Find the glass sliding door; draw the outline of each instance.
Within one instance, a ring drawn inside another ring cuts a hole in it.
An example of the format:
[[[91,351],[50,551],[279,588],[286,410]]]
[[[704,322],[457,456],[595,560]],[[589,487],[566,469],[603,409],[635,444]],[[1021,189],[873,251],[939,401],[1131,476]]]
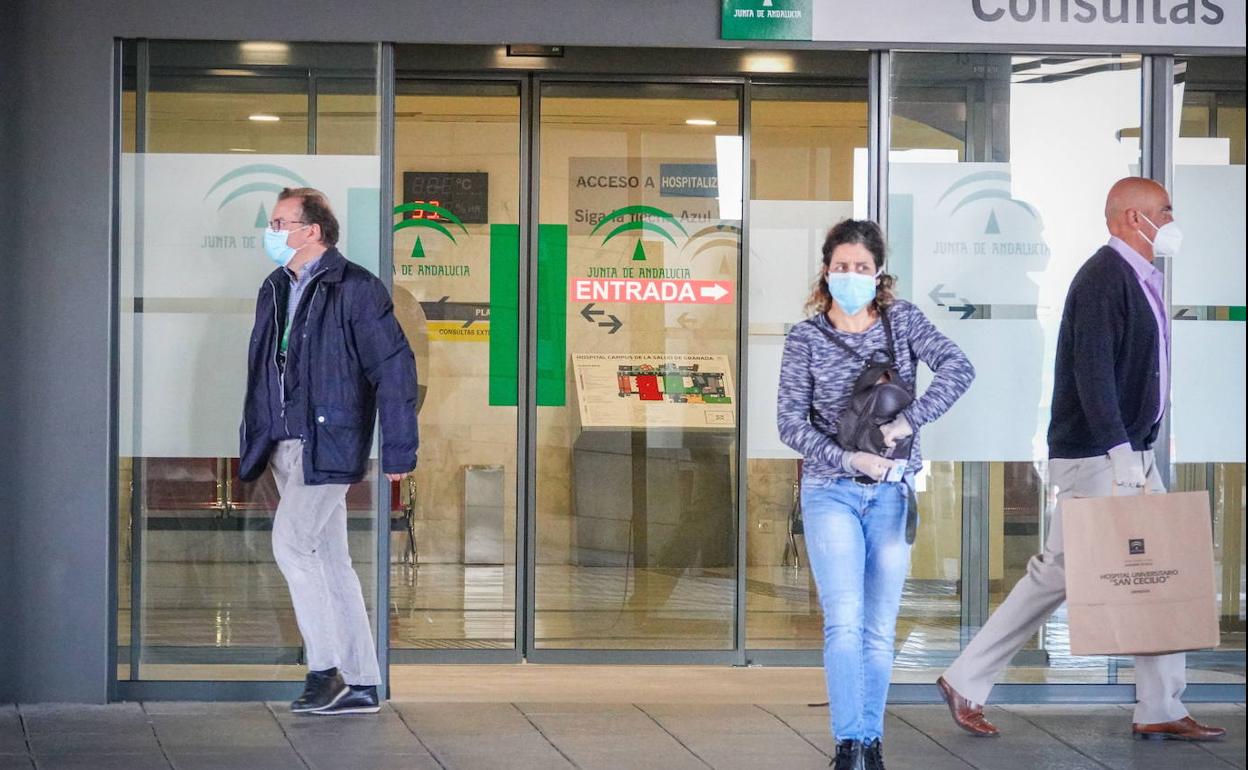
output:
[[[780,442],[776,426],[778,375],[785,334],[803,318],[803,307],[820,271],[821,245],[828,230],[842,219],[867,216],[868,77],[864,68],[861,82],[853,85],[757,85],[750,89],[749,294],[747,503],[746,646],[751,650],[822,650],[823,620],[805,552],[804,538],[795,507],[800,468],[798,455]]]
[[[893,273],[899,274],[900,291],[967,352],[979,375],[967,395],[924,433],[925,473],[919,480],[922,518],[901,625],[911,627],[905,642],[899,633],[898,681],[931,682],[1024,574],[1028,558],[1041,548],[1051,501],[1047,494],[1047,431],[1057,330],[1067,287],[1077,268],[1108,239],[1103,213],[1106,192],[1118,178],[1139,173],[1142,100],[1140,57],[1041,57],[980,54],[894,53],[892,59],[888,218]],[[1116,663],[1102,658],[1071,657],[1063,611],[1059,610],[1015,661],[1005,681],[1116,682]]]
[[[736,581],[737,289],[743,171],[739,87],[695,84],[547,84],[540,89],[540,223],[537,242],[537,394],[534,650],[733,650],[735,643]]]
[[[352,260],[377,273],[380,262],[378,49],[374,46],[225,43],[127,42],[120,189],[119,525],[118,679],[131,682],[157,680],[294,680],[303,678],[301,642],[285,583],[273,559],[270,538],[277,491],[269,475],[247,485],[236,480],[246,356],[258,288],[274,267],[261,249],[261,236],[279,190],[308,185],[326,192],[341,224],[340,249]],[[351,489],[347,497],[350,549],[370,610],[375,609],[377,477],[371,465],[368,478]]]
[[[400,78],[396,90],[394,197],[395,302],[401,323],[416,352],[420,383],[421,461],[396,506],[391,575],[391,643],[394,662],[423,660],[418,650],[516,650],[516,601],[518,285],[520,266],[520,84],[515,82],[420,81]]]
[[[1210,493],[1222,638],[1219,650],[1188,656],[1190,682],[1244,683],[1245,615],[1245,445],[1244,423],[1245,309],[1245,59],[1241,57],[1179,59],[1175,64],[1172,193],[1175,215],[1185,234],[1183,250],[1167,271],[1171,276],[1174,382],[1171,397],[1174,476],[1176,490],[1206,490]]]

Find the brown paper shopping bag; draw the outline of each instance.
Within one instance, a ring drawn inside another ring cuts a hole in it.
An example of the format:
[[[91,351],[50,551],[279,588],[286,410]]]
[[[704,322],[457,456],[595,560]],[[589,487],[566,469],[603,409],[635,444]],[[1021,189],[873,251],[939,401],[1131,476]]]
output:
[[[1213,648],[1219,641],[1209,501],[1206,491],[1099,498],[1068,498],[1061,502],[1071,653],[1077,655],[1115,655],[1150,654]]]

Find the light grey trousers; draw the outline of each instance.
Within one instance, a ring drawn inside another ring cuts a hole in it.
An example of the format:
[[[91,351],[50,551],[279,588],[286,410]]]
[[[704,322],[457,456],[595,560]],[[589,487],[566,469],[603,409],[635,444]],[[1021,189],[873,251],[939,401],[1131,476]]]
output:
[[[304,641],[308,668],[314,671],[338,668],[348,685],[379,685],[381,680],[373,637],[360,583],[348,551],[346,501],[347,485],[305,485],[300,440],[279,442],[270,461],[280,498],[273,525],[272,548],[278,565],[287,581],[299,629]]]
[[[1050,481],[1057,489],[1058,502],[1042,552],[1030,559],[1026,573],[944,675],[951,686],[963,696],[979,704],[986,703],[993,686],[1015,655],[1066,598],[1061,508],[1061,500],[1072,497],[1107,497],[1113,494],[1133,494],[1136,490],[1114,489],[1112,467],[1108,456],[1071,460],[1054,459],[1049,462]],[[1180,700],[1186,686],[1185,654],[1173,654],[1135,657],[1136,705],[1134,723],[1151,724],[1181,719],[1189,714]],[[1164,492],[1165,488],[1157,469],[1153,451],[1141,453],[1151,492]]]

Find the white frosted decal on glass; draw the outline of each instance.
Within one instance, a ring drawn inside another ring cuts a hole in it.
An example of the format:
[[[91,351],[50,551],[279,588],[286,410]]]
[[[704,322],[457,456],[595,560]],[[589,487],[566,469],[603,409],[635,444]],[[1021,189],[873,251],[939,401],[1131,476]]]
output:
[[[1173,197],[1176,219],[1184,234],[1182,252],[1173,261],[1173,277],[1172,304],[1180,306],[1245,306],[1245,269],[1246,241],[1243,221],[1245,208],[1245,166],[1180,165],[1175,167]]]
[[[1175,462],[1188,463],[1245,462],[1245,324],[1241,322],[1209,321],[1178,321],[1173,327],[1173,356],[1174,366],[1172,403],[1173,421],[1172,436]]]
[[[785,328],[804,320],[804,306],[821,266],[821,247],[828,230],[838,222],[854,215],[854,203],[847,201],[751,200],[749,318],[751,333],[748,338],[749,364],[748,456],[753,459],[791,459],[800,457],[780,441],[776,425],[777,389]]]
[[[376,273],[378,264],[377,252],[379,159],[374,156],[316,156],[209,154],[148,154],[123,157],[123,164],[136,163],[136,173],[142,173],[142,188],[135,188],[136,221],[133,228],[123,226],[121,247],[124,263],[136,247],[136,229],[142,233],[142,250],[136,254],[136,294],[143,297],[254,298],[261,281],[276,267],[262,252],[262,234],[279,191],[284,187],[311,186],[326,193],[341,227],[338,244],[346,256]],[[371,249],[358,248],[353,251],[349,246],[371,241]]]
[[[1042,324],[1034,321],[1010,320],[973,323],[940,319],[937,325],[943,333],[953,337],[976,367],[976,378],[969,390],[945,415],[922,429],[922,455],[927,461],[1029,462],[1047,457],[1047,432],[1052,389],[1052,351],[1048,349]],[[924,366],[920,366],[919,391],[923,391],[931,381],[931,372]]]
[[[821,247],[828,230],[836,223],[853,216],[853,203],[842,201],[791,201],[751,200],[750,247],[750,323],[752,327],[761,324],[791,324],[804,319],[803,308],[821,264]]]
[[[281,188],[311,186],[327,194],[340,225],[338,246],[348,258],[376,273],[379,265],[379,159],[374,156],[317,156],[186,154],[125,154],[121,164],[121,273],[120,448],[123,456],[166,457],[232,457],[238,454],[238,433],[246,375],[246,358],[258,288],[275,267],[262,250],[262,234]]]
[[[144,362],[135,411],[141,422],[141,453],[147,457],[232,457],[238,455],[239,429],[246,379],[246,353],[253,319],[250,314],[164,313],[145,313],[140,316],[140,360]]]
[[[748,373],[751,392],[748,413],[748,457],[752,459],[798,459],[800,455],[783,444],[780,439],[777,426],[777,389],[784,342],[784,337],[755,335],[750,337],[749,346]]]

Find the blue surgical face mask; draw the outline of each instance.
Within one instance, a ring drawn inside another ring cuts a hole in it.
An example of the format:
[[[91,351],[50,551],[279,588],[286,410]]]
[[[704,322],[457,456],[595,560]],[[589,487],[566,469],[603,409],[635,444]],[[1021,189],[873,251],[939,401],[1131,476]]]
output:
[[[264,235],[264,248],[269,257],[278,265],[284,267],[292,260],[298,249],[288,246],[288,238],[290,233],[308,226],[304,226],[290,231],[266,228]]]
[[[876,297],[876,276],[851,273],[829,273],[825,278],[828,289],[831,295],[836,302],[847,315],[855,315]]]

